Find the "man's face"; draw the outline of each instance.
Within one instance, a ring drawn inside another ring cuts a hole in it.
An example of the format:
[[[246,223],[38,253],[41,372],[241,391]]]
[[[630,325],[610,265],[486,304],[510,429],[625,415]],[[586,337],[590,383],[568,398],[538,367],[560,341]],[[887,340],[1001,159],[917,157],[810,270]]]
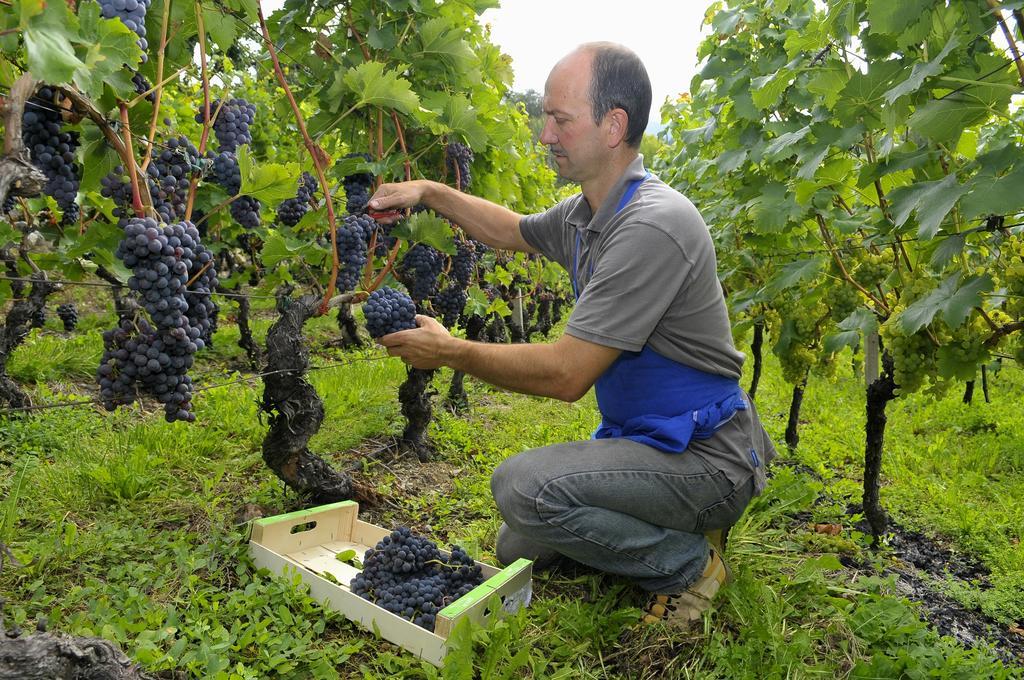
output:
[[[586,52],[575,52],[566,57],[554,67],[546,82],[544,100],[545,125],[540,136],[541,143],[549,146],[559,168],[559,175],[566,179],[581,183],[597,175],[605,163],[604,157],[608,149],[602,142],[602,128],[594,123],[589,94],[592,55]]]

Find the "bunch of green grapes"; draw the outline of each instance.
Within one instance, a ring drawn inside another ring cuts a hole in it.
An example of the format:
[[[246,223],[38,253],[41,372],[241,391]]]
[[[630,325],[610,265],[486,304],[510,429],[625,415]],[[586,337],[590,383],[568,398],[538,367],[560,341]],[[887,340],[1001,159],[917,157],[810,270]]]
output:
[[[1019,318],[1024,315],[1024,239],[1018,236],[1006,240],[1002,246],[1002,254],[1005,259],[1005,263],[1002,273],[1002,282],[1010,296],[1007,301],[1006,306],[1007,312],[1014,317]]]
[[[899,298],[895,302],[894,316],[901,311],[915,302],[929,295],[938,285],[938,281],[924,274],[921,269],[918,269],[913,276],[908,278],[900,292]]]
[[[884,253],[874,254],[865,251],[855,258],[856,265],[851,274],[856,281],[868,289],[881,285],[888,277],[893,268],[892,259]]]
[[[929,376],[934,374],[936,369],[936,345],[924,330],[907,335],[899,325],[899,315],[895,314],[879,328],[885,347],[893,359],[894,369],[894,379],[898,387],[898,394],[906,394],[920,390]]]
[[[1016,338],[1016,343],[1013,349],[1013,358],[1019,365],[1024,366],[1024,336],[1018,335]]]
[[[826,306],[820,301],[814,304],[800,304],[804,300],[797,299],[788,304],[784,303],[777,308],[778,322],[771,325],[775,339],[773,350],[779,358],[785,380],[794,384],[802,381],[810,369],[815,366],[819,353],[819,323],[829,314]]]
[[[828,288],[828,302],[830,309],[830,315],[833,321],[840,322],[848,317],[862,305],[862,294],[851,285],[844,281],[838,281],[836,286]]]
[[[964,369],[963,374],[955,377],[965,378],[968,372],[972,374],[976,367],[987,361],[990,355],[989,349],[985,347],[985,342],[991,335],[991,330],[980,314],[975,314],[972,319],[949,331],[948,338],[943,336],[943,344],[939,351],[940,356],[955,363]]]

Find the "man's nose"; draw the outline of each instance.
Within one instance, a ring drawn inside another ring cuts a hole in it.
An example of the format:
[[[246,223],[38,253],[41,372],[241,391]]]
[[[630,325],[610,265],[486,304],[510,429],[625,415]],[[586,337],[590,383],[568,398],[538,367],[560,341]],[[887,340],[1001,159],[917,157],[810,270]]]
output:
[[[546,119],[545,124],[540,135],[539,140],[542,144],[549,145],[557,144],[558,138],[554,131],[554,123],[552,117],[548,116]]]

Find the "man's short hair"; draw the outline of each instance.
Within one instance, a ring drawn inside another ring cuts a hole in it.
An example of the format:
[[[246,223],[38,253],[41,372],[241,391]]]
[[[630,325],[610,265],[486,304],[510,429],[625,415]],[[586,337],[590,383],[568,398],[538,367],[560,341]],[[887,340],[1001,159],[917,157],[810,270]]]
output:
[[[646,69],[637,54],[623,45],[609,42],[593,42],[579,46],[593,54],[590,94],[594,123],[599,123],[610,110],[617,108],[623,109],[628,115],[628,125],[625,141],[630,147],[638,148],[648,123],[652,101],[652,88]]]

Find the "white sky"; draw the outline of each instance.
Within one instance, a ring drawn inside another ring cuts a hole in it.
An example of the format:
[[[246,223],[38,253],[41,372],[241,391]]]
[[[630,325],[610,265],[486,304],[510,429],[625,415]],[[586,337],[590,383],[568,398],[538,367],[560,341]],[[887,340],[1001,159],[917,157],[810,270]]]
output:
[[[712,0],[633,0],[623,3],[604,0],[502,0],[500,8],[485,11],[479,20],[491,25],[493,42],[512,58],[515,75],[514,89],[521,91],[532,89],[542,93],[548,73],[556,62],[580,43],[599,40],[619,42],[634,50],[642,59],[652,81],[653,103],[649,130],[660,129],[660,108],[665,99],[689,90],[689,83],[696,71],[696,52],[701,39],[701,26],[706,8]]]

